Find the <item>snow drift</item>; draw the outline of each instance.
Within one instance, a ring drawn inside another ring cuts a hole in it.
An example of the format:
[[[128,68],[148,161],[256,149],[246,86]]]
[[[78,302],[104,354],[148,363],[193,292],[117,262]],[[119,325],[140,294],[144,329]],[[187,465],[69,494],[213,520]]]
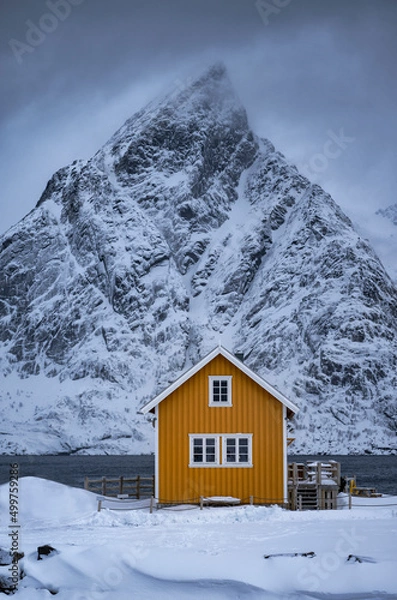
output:
[[[259,600],[303,600],[326,598],[330,600],[355,600],[359,599],[394,600],[397,593],[396,572],[397,560],[395,513],[396,497],[388,497],[388,507],[376,504],[382,499],[373,499],[373,505],[344,510],[290,512],[277,507],[253,507],[213,508],[170,511],[160,510],[150,514],[149,509],[128,511],[96,511],[96,497],[89,492],[36,478],[21,478],[19,494],[21,516],[19,534],[19,551],[25,555],[17,564],[25,576],[19,581],[15,599],[30,600],[49,599],[53,593],[60,600],[128,600],[132,597],[142,600],[191,599],[226,600],[232,598]],[[0,520],[6,525],[8,521],[8,484],[0,487]],[[38,560],[37,547],[48,544],[56,550]],[[9,538],[5,530],[0,532],[0,548],[6,550],[9,546]],[[0,566],[0,578],[8,573],[8,566]],[[44,514],[43,506],[51,507],[51,515]]]

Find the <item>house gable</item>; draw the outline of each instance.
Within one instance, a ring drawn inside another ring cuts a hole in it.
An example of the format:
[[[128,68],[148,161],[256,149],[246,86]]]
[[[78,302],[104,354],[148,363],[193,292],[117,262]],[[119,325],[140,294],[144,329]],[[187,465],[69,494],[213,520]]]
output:
[[[261,388],[269,393],[283,404],[290,412],[295,413],[299,410],[297,406],[268,382],[255,373],[234,355],[221,346],[218,346],[198,363],[183,374],[174,382],[153,399],[142,407],[139,412],[146,414],[151,411],[165,399],[197,373],[200,371],[217,356],[222,356],[233,365],[248,377],[257,383]],[[215,373],[215,375],[221,375],[221,373]]]
[[[247,375],[237,366],[232,364],[223,354],[219,353],[179,386],[171,392],[157,404],[158,414],[165,423],[178,423],[177,430],[192,433],[231,433],[248,432],[262,418],[266,415],[266,421],[270,420],[280,422],[283,404],[268,391]],[[229,377],[232,390],[233,405],[215,406],[210,402],[209,381],[215,377]],[[262,415],[257,414],[258,409]],[[178,435],[176,430],[173,435]]]

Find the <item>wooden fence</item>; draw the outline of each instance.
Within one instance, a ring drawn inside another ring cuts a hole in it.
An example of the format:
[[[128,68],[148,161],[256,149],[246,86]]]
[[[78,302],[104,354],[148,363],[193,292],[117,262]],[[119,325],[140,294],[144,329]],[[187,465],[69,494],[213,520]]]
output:
[[[121,476],[118,478],[111,478],[103,477],[99,479],[91,479],[85,476],[84,484],[84,488],[89,491],[109,497],[120,497],[141,499],[142,498],[149,498],[154,495],[154,476],[144,477],[138,475],[134,477],[127,477]]]

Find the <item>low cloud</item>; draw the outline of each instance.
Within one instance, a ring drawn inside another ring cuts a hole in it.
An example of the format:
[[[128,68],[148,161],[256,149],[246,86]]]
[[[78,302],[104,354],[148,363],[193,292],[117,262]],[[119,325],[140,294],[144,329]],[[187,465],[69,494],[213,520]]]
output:
[[[122,123],[143,105],[175,82],[195,74],[212,60],[223,60],[246,108],[254,131],[270,139],[287,158],[299,165],[320,164],[319,156],[323,155],[323,169],[317,169],[316,179],[347,210],[356,211],[361,203],[367,213],[395,202],[395,152],[397,127],[395,77],[397,4],[385,0],[375,3],[364,0],[347,2],[320,3],[316,0],[274,0],[275,9],[266,25],[254,1],[236,0],[170,1],[149,0],[143,3],[127,1],[58,0],[58,9],[67,1],[70,11],[64,21],[42,17],[51,10],[47,2],[39,0],[22,0],[17,3],[9,1],[2,5],[1,25],[3,81],[4,92],[1,102],[1,134],[2,224],[4,229],[18,220],[35,205],[47,181],[55,170],[77,158],[89,158]],[[12,39],[27,43],[28,22],[48,30],[33,52],[25,52],[18,61],[9,43]],[[324,149],[331,132],[341,132],[354,140],[335,158],[328,157]]]

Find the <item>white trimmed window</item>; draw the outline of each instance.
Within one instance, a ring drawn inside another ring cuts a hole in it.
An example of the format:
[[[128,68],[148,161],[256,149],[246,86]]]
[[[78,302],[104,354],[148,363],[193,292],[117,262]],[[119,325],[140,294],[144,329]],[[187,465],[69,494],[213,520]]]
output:
[[[228,466],[252,466],[252,434],[239,434],[237,435],[228,435],[222,436],[222,464]]]
[[[190,434],[190,460],[189,467],[252,467],[252,434],[210,434],[206,435],[200,434]]]
[[[215,435],[190,435],[190,466],[219,466],[219,436]]]
[[[232,376],[209,376],[209,406],[232,406]]]

